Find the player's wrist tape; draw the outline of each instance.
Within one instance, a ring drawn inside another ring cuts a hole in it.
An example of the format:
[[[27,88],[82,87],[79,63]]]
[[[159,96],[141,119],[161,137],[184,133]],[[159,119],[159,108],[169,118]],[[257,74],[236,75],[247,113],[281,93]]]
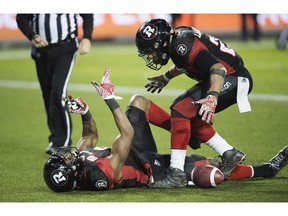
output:
[[[210,91],[209,90],[208,95],[212,95],[218,98],[219,94],[217,91]]]
[[[90,114],[89,108],[86,113],[81,115],[82,119],[82,121],[89,121],[92,117],[91,112]]]
[[[111,111],[112,112],[118,108],[120,107],[116,100],[114,98],[110,99],[104,100],[110,109]]]
[[[163,76],[163,77],[168,83],[173,77],[168,70]]]

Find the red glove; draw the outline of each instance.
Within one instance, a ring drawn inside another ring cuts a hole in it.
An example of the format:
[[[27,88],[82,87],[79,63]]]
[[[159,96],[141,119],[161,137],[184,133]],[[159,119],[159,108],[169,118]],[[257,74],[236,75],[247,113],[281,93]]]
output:
[[[119,96],[115,96],[114,93],[114,86],[110,79],[111,68],[107,68],[104,73],[101,81],[100,85],[95,81],[91,81],[92,85],[94,86],[101,97],[105,100],[111,99],[113,98],[117,100],[119,99],[123,99],[123,98]]]
[[[218,98],[212,95],[208,95],[206,98],[198,100],[199,101],[190,102],[194,105],[201,105],[201,107],[199,111],[199,115],[202,116],[202,120],[207,122],[208,123],[212,123],[214,119],[215,110],[217,105]]]
[[[87,113],[89,109],[89,107],[82,99],[78,97],[79,98],[73,99],[74,98],[70,95],[69,94],[68,99],[66,98],[62,98],[62,99],[67,105],[69,109],[69,112],[83,115]]]

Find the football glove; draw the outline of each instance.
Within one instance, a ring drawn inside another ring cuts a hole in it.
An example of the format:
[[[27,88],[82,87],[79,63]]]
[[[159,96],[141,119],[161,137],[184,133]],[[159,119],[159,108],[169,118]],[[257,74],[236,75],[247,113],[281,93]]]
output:
[[[69,109],[69,112],[72,113],[84,115],[88,112],[89,108],[88,104],[85,103],[82,99],[78,97],[75,99],[70,95],[69,94],[68,98],[62,98],[62,99],[67,105]]]
[[[112,99],[113,97],[116,101],[117,100],[123,99],[123,98],[119,96],[115,96],[114,93],[114,85],[111,81],[110,79],[111,69],[109,68],[107,69],[106,69],[103,75],[100,85],[95,81],[91,81],[91,83],[96,89],[100,96],[105,100]]]
[[[202,120],[212,124],[214,119],[215,111],[217,104],[218,98],[212,95],[208,95],[206,98],[191,102],[194,105],[201,105],[201,107],[199,111],[199,115],[202,116]]]
[[[158,92],[159,94],[166,85],[167,85],[170,80],[165,77],[165,75],[161,75],[159,76],[154,77],[150,78],[146,78],[150,81],[149,83],[145,85],[145,88],[147,88],[147,91],[153,93],[158,90]]]

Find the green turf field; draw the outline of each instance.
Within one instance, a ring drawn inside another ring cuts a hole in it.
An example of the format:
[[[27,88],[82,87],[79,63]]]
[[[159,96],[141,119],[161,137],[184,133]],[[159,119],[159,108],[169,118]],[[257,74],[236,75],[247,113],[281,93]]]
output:
[[[228,181],[213,189],[202,189],[191,187],[177,189],[155,190],[150,190],[143,188],[122,189],[103,192],[73,192],[57,194],[49,190],[43,181],[42,170],[44,164],[48,157],[44,152],[48,144],[48,132],[41,95],[38,85],[34,64],[30,58],[29,49],[1,49],[0,54],[0,134],[0,202],[182,202],[186,203],[209,202],[288,202],[288,170],[286,166],[274,179],[258,179],[238,181]],[[236,104],[222,113],[217,114],[214,125],[220,134],[232,145],[244,151],[247,155],[245,164],[257,165],[268,160],[273,156],[283,147],[288,144],[287,132],[288,128],[288,51],[280,51],[275,48],[274,40],[264,40],[259,42],[246,42],[228,41],[242,56],[247,67],[254,77],[254,86],[253,93],[250,97],[252,112],[239,114]],[[94,44],[90,53],[85,56],[78,56],[76,61],[74,70],[70,80],[69,93],[76,97],[80,96],[88,102],[91,111],[97,122],[100,138],[99,145],[111,145],[118,132],[109,111],[90,83],[93,79],[99,81],[106,67],[112,67],[111,79],[115,85],[115,93],[125,98],[118,103],[125,109],[130,97],[136,93],[144,93],[168,111],[170,103],[177,94],[196,83],[184,76],[175,78],[159,95],[146,94],[144,86],[147,82],[146,78],[164,72],[172,65],[168,65],[157,73],[145,67],[143,60],[137,57],[136,47],[132,44]],[[169,152],[169,134],[157,128],[152,127],[160,152]],[[73,115],[73,121],[74,125],[72,137],[75,145],[81,135],[81,122],[79,116]],[[204,155],[208,157],[216,157],[215,151],[202,144],[202,148],[196,151],[188,150],[188,154],[195,153]]]

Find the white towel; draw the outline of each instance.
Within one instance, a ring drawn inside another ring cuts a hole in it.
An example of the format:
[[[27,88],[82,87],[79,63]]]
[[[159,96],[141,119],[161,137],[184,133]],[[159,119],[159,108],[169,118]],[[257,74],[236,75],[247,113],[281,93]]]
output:
[[[248,98],[248,93],[250,84],[249,79],[248,79],[244,77],[238,77],[237,97],[237,101],[238,107],[240,113],[247,112],[251,111],[251,107]]]

